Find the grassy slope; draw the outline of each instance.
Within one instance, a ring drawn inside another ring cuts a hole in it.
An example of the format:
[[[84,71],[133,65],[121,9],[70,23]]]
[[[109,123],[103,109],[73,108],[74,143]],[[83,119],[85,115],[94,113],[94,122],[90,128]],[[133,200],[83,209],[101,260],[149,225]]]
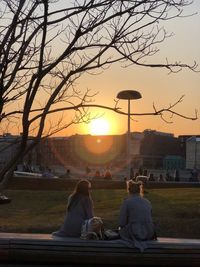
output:
[[[0,232],[27,232],[50,233],[58,228],[62,224],[65,213],[67,199],[69,192],[61,191],[25,191],[9,190],[3,193],[12,198],[11,204],[3,205],[0,206]],[[152,203],[153,209],[153,216],[157,230],[158,236],[181,237],[190,238],[200,238],[200,229],[199,225],[200,213],[200,189],[185,189],[148,189],[146,196]],[[102,217],[107,228],[116,228],[119,212],[120,203],[126,196],[125,190],[96,190],[92,192],[95,209],[95,215]]]

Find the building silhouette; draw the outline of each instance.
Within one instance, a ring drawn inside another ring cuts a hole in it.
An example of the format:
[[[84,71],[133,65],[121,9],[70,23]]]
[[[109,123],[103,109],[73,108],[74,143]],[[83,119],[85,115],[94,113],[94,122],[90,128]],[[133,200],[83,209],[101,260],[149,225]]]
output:
[[[18,164],[22,171],[24,167],[30,167],[29,170],[41,171],[42,169],[49,168],[53,171],[57,172],[64,173],[72,166],[76,168],[84,168],[88,166],[100,167],[105,168],[109,166],[113,166],[121,168],[126,168],[127,154],[127,134],[119,135],[96,136],[88,135],[80,135],[76,134],[68,137],[53,137],[42,139],[39,144],[22,159],[19,159]],[[133,170],[142,168],[147,169],[163,169],[167,170],[184,169],[200,169],[200,136],[182,135],[177,138],[172,133],[166,133],[148,129],[143,132],[132,132],[130,135],[130,154],[131,166]],[[0,136],[0,169],[12,158],[15,153],[22,137],[9,134]],[[34,137],[29,137],[30,143]]]
[[[137,159],[139,163],[139,165],[145,167],[143,168],[152,169],[159,169],[168,167],[173,166],[175,169],[180,167],[184,168],[183,164],[184,160],[184,149],[181,145],[179,138],[174,137],[174,135],[170,133],[159,132],[154,130],[145,130],[144,133],[144,137],[141,141],[140,148],[140,153]],[[169,160],[172,164],[168,164]]]
[[[191,169],[195,170],[196,169],[200,170],[200,137],[195,136],[191,136],[193,137],[187,138],[186,143],[186,167],[187,169]]]

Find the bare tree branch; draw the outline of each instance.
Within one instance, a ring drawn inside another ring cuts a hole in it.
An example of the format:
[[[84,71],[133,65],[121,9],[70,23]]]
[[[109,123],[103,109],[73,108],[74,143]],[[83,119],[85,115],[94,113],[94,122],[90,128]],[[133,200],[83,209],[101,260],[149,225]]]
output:
[[[193,71],[198,71],[196,61],[191,65],[177,61],[173,62],[152,60],[159,49],[159,45],[172,35],[159,26],[161,21],[166,21],[185,16],[184,11],[192,2],[188,0],[144,0],[140,1],[128,0],[78,0],[70,1],[52,0],[48,1],[44,0],[37,1],[23,0],[18,1],[0,0],[0,119],[1,125],[8,122],[10,127],[14,127],[18,124],[22,133],[22,137],[20,147],[13,159],[0,173],[1,180],[9,168],[16,164],[18,158],[24,155],[29,148],[27,143],[30,133],[34,132],[35,144],[44,136],[51,134],[46,128],[49,117],[53,113],[75,110],[75,117],[66,122],[62,123],[62,119],[58,119],[54,124],[49,123],[52,133],[57,133],[61,129],[75,123],[86,121],[92,118],[89,108],[96,107],[113,111],[123,115],[128,115],[118,107],[119,102],[115,100],[114,107],[107,107],[103,105],[94,104],[93,100],[94,94],[77,90],[77,85],[81,76],[86,73],[94,75],[102,72],[118,61],[125,67],[132,65],[154,68],[163,68],[170,72],[177,72],[184,68]],[[179,100],[166,108],[158,109],[153,104],[153,112],[145,113],[133,113],[132,116],[140,116],[149,115],[158,116],[167,121],[164,115],[167,113],[171,115],[193,120],[197,118],[197,113],[192,117],[178,113],[173,108],[183,100]]]

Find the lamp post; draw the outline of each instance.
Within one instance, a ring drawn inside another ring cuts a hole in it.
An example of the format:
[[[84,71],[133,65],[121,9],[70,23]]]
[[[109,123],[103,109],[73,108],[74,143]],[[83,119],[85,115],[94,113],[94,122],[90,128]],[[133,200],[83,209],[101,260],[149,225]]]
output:
[[[141,94],[137,91],[131,90],[123,90],[125,91],[121,91],[117,94],[117,98],[119,99],[128,100],[128,123],[127,140],[127,177],[128,179],[132,178],[130,176],[131,163],[130,156],[130,101],[142,98]]]
[[[194,136],[195,141],[195,145],[194,158],[194,168],[196,171],[197,165],[197,138],[198,137]]]

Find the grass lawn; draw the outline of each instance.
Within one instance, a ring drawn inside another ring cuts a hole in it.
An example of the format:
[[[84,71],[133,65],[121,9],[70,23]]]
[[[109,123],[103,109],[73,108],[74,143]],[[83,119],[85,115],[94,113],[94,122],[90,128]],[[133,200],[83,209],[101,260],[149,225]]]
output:
[[[66,207],[67,198],[70,192],[60,191],[45,191],[13,190],[8,190],[2,193],[12,198],[12,203],[0,206],[0,232],[45,233],[50,233],[58,229],[61,224],[63,223]],[[180,189],[149,189],[145,197],[149,199],[152,203],[153,209],[153,216],[158,236],[189,238],[200,238],[200,188],[182,188]],[[92,191],[92,197],[94,201],[95,215],[103,218],[106,228],[116,228],[118,219],[120,205],[122,201],[126,196],[126,190],[116,190],[96,190]]]

